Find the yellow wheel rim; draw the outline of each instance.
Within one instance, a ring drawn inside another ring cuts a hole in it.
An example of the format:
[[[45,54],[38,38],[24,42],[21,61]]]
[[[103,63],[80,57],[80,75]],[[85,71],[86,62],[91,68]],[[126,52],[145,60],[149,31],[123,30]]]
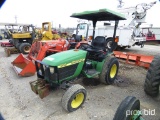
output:
[[[111,68],[110,73],[110,77],[113,78],[115,77],[117,70],[117,65],[115,63]]]
[[[74,108],[78,108],[82,103],[84,99],[84,94],[82,93],[78,93],[72,101],[71,103],[71,107]]]
[[[30,46],[25,46],[24,49],[25,52],[29,52],[30,50]]]

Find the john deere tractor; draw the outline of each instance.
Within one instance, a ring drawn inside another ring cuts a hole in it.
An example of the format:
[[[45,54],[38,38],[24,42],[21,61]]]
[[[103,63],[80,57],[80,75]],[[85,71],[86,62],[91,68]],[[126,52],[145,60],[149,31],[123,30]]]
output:
[[[75,78],[83,77],[88,78],[93,78],[98,77],[99,81],[103,82],[102,83],[110,85],[114,82],[118,73],[119,66],[119,62],[118,61],[115,57],[111,56],[112,52],[112,50],[108,51],[106,48],[106,41],[105,37],[101,36],[96,36],[95,38],[95,32],[96,22],[99,21],[115,21],[115,25],[113,34],[113,38],[115,39],[116,29],[118,25],[118,21],[121,20],[125,20],[125,17],[123,15],[108,9],[99,9],[101,10],[91,11],[87,11],[79,13],[75,13],[71,15],[71,17],[83,19],[90,20],[93,22],[93,39],[91,45],[87,44],[79,49],[75,49],[62,52],[58,53],[48,56],[41,61],[37,61],[35,62],[37,73],[38,80],[30,82],[30,84],[32,91],[39,95],[41,99],[48,95],[50,90],[58,87],[66,90],[62,98],[62,105],[64,109],[70,112],[74,111],[81,107],[84,102],[86,98],[87,93],[85,88],[82,86],[78,84],[71,84],[72,79],[73,80],[77,80]],[[112,43],[115,43],[114,39]],[[113,44],[113,48],[114,46],[116,44]]]

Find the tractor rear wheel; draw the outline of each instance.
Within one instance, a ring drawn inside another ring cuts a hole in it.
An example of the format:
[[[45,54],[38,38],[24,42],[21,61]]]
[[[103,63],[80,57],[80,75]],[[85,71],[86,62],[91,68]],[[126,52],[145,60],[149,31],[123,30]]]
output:
[[[147,73],[144,86],[144,90],[146,93],[147,94],[153,97],[157,97],[159,94],[160,78],[160,62],[159,64],[160,60],[160,55],[156,55],[158,56],[155,56],[153,60]]]
[[[102,83],[110,85],[110,84],[114,83],[115,80],[117,76],[119,67],[119,63],[117,59],[118,58],[116,58],[112,56],[108,56],[104,62],[104,63],[101,74],[100,74],[99,78]]]
[[[72,112],[76,110],[81,107],[84,102],[86,98],[86,93],[87,95],[86,89],[82,86],[78,84],[71,86],[64,94],[61,101],[62,101],[62,107],[69,112]]]
[[[137,98],[132,96],[129,96],[125,98],[121,103],[117,109],[116,114],[115,112],[114,119],[112,120],[140,120],[140,115],[137,114],[140,112],[140,102]]]
[[[31,44],[27,43],[21,43],[21,45],[19,47],[20,52],[24,54],[28,54],[29,53],[31,48]]]

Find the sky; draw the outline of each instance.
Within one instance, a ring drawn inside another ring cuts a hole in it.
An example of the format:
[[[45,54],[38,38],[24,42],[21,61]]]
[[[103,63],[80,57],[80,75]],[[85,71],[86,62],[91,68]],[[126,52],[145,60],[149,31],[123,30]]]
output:
[[[116,10],[118,4],[118,0],[6,0],[6,1],[0,10],[0,22],[4,22],[15,23],[15,16],[17,16],[17,22],[20,23],[32,24],[40,27],[43,21],[44,22],[51,22],[53,23],[53,27],[58,27],[60,23],[62,27],[76,27],[77,21],[78,20],[69,16],[73,13],[80,12],[90,10],[94,10],[98,9],[107,8],[112,10]],[[137,4],[142,3],[147,3],[155,1],[157,1],[157,4],[152,7],[148,12],[146,20],[147,23],[152,24],[154,25],[152,26],[160,27],[160,16],[158,16],[158,14],[160,10],[160,2],[157,0],[122,0],[125,4],[124,8],[125,7],[134,6]]]

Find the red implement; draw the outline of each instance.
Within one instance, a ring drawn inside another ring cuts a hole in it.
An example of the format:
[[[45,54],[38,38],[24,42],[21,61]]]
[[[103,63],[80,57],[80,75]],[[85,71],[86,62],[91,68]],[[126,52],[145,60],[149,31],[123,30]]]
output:
[[[126,63],[132,64],[140,66],[142,66],[148,69],[150,65],[150,64],[152,61],[154,57],[155,56],[150,56],[139,54],[132,53],[126,52],[114,51],[113,53],[115,57],[122,59],[125,59],[126,61]]]
[[[51,54],[52,54],[63,51],[67,50],[66,41],[61,39],[57,40],[42,41],[38,41],[33,44],[32,45],[31,49],[27,57],[23,57],[25,56],[22,54],[19,55],[12,63],[14,69],[19,76],[31,76],[35,74],[36,70],[35,66],[33,62],[36,60],[43,60],[43,58]]]
[[[13,47],[14,45],[9,42],[2,42],[0,43],[2,47]]]

